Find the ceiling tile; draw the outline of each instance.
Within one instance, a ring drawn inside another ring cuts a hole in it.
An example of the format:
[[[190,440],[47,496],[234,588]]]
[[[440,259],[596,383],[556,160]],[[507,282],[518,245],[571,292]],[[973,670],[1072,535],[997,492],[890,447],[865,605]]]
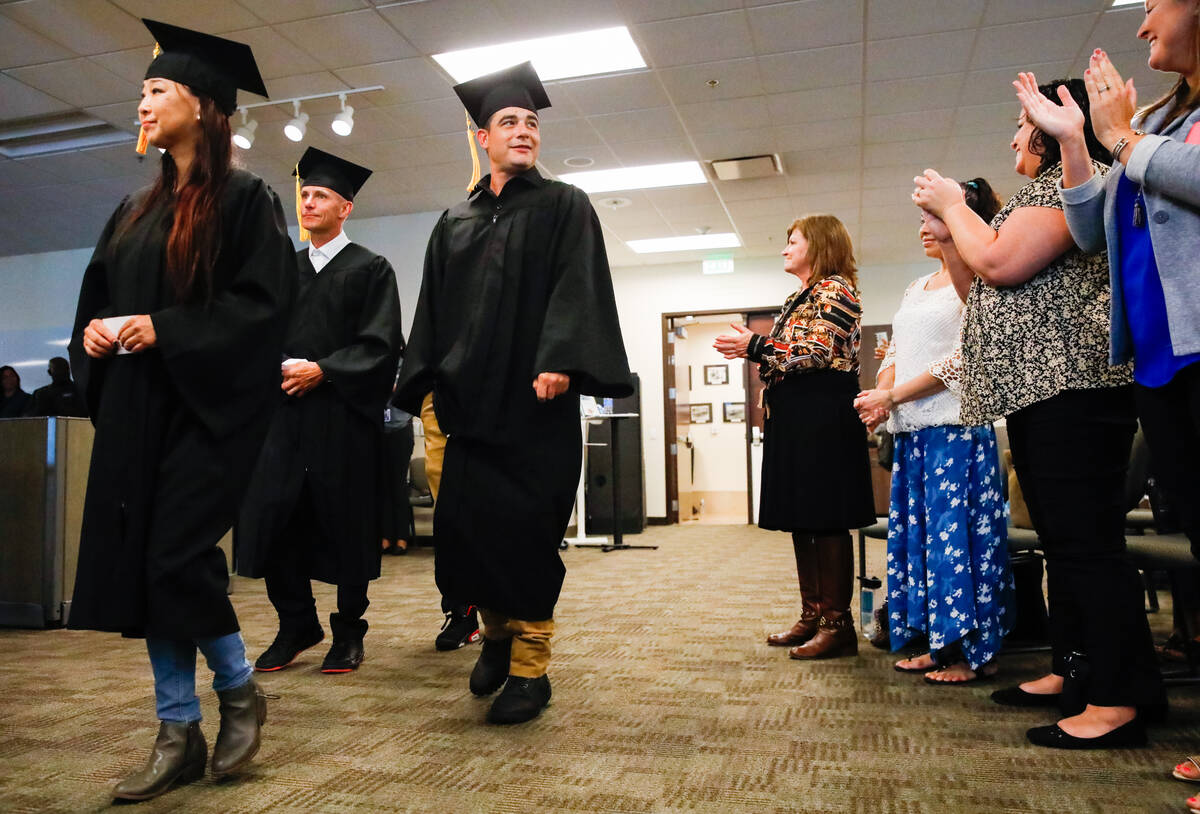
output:
[[[777,125],[792,124],[804,124],[816,121],[859,117],[863,109],[862,85],[857,84],[795,92],[785,94],[775,93],[768,96],[767,102],[772,122]]]
[[[109,0],[115,5],[123,9],[136,18],[148,18],[170,21],[171,24],[216,34],[261,25],[263,20],[234,0],[204,0],[200,2],[193,0]],[[270,4],[260,3],[265,6]]]
[[[787,195],[787,186],[782,176],[763,178],[716,182],[718,191],[722,199],[728,202],[760,198],[783,197]]]
[[[947,74],[943,75],[890,81],[871,82],[867,87],[867,102],[866,109],[875,114],[883,114],[931,110],[952,107],[958,98],[963,79],[962,74]]]
[[[862,82],[863,50],[861,44],[812,49],[759,57],[760,69],[764,90],[771,94],[815,88],[824,88]]]
[[[673,103],[678,104],[759,95],[765,92],[760,79],[758,61],[752,58],[718,62],[712,62],[660,70],[658,74]],[[711,80],[720,83],[713,87],[707,85]]]
[[[901,3],[894,0],[870,0],[868,8],[868,39],[878,39],[910,36],[977,27],[980,22],[986,4],[985,0],[907,0]]]
[[[623,143],[610,146],[619,161],[626,166],[693,161],[697,159],[696,150],[684,139],[666,139]]]
[[[1077,16],[1047,23],[1042,21],[990,27],[981,30],[970,65],[972,70],[1009,66],[1019,69],[1032,62],[1070,59],[1079,52],[1086,40],[1091,21],[1091,17]]]
[[[402,138],[421,134],[452,133],[464,131],[465,127],[464,109],[457,97],[450,97],[385,107],[381,108],[395,123],[395,135]]]
[[[1003,0],[1003,2],[990,2],[982,23],[987,26],[1000,24],[1045,19],[1089,12],[1098,13],[1111,4],[1111,0],[1054,0],[1050,2],[1043,0]],[[1090,22],[1086,28],[1092,28]]]
[[[73,105],[46,94],[5,74],[0,74],[0,114],[5,120],[31,117],[70,110]]]
[[[269,23],[277,23],[361,9],[365,0],[286,0],[286,2],[261,2],[257,0],[241,0],[242,4],[248,7],[259,17]]]
[[[520,39],[509,35],[510,20],[506,20],[490,0],[438,0],[438,2],[398,3],[382,7],[377,11],[411,43],[423,53],[432,54]]]
[[[0,70],[14,67],[71,58],[75,55],[69,50],[23,26],[0,13]]]
[[[895,206],[903,205],[908,207],[913,216],[914,224],[919,218],[919,210],[912,202],[911,197],[913,190],[913,184],[910,180],[903,184],[896,186],[865,189],[861,193],[861,203],[863,207]]]
[[[914,168],[914,175],[927,167],[937,167],[944,155],[947,139],[924,139],[919,141],[905,142],[895,142],[865,145],[864,154],[864,168],[900,166]]]
[[[2,13],[41,35],[68,48],[78,55],[89,55],[139,46],[145,46],[147,55],[152,53],[153,39],[139,19],[104,0],[26,0],[26,2],[12,3],[2,6]]]
[[[734,131],[768,126],[770,118],[765,100],[762,96],[679,106],[679,112],[685,126],[693,133],[709,133]]]
[[[426,58],[411,58],[340,68],[333,72],[350,86],[361,87],[383,84],[384,90],[373,93],[372,99],[379,105],[395,105],[427,99],[452,98],[452,89],[443,73]],[[462,106],[456,100],[456,104],[461,112]]]
[[[732,11],[643,24],[635,26],[635,37],[642,46],[643,55],[652,67],[661,68],[707,61],[724,60],[753,56],[755,51],[744,11]]]
[[[965,75],[959,100],[960,104],[972,105],[1010,101],[1014,108],[1018,105],[1012,81],[1016,79],[1017,70],[1009,67],[976,71],[971,71]],[[1070,60],[1061,61],[1028,63],[1020,69],[1034,72],[1041,81],[1067,76],[1070,70]]]
[[[552,144],[548,145],[543,144],[538,161],[556,174],[589,170],[609,169],[623,166],[611,149],[604,145],[597,145],[584,149],[578,148],[558,149]],[[583,157],[591,158],[594,162],[591,166],[584,168],[572,167],[564,163],[565,159]]]
[[[794,126],[783,126],[771,128],[776,135],[776,145],[782,149],[801,146],[807,151],[821,148],[836,149],[847,149],[857,152],[854,148],[862,141],[863,119],[818,120],[810,122],[801,128]]]
[[[635,109],[668,106],[669,101],[659,81],[651,71],[643,70],[618,75],[569,80],[557,83],[550,95],[552,103],[564,93],[584,116],[620,112]]]
[[[492,0],[492,4],[506,23],[500,30],[504,32],[503,41],[519,40],[613,27],[624,24],[626,19],[616,0]]]
[[[698,134],[693,137],[701,158],[709,161],[714,160],[754,155],[776,153],[779,148],[776,131],[769,127],[759,128],[736,129],[718,133]]]
[[[88,59],[77,59],[15,69],[6,72],[9,76],[77,107],[112,103],[127,100],[133,105],[140,93],[140,86],[120,78]]]
[[[1016,119],[1020,111],[1018,103],[1011,102],[987,105],[961,106],[955,111],[954,125],[951,134],[956,135],[992,134],[1011,135],[1016,129]]]
[[[971,58],[975,35],[975,31],[959,31],[870,42],[867,46],[867,79],[871,81],[953,73],[965,71]]]
[[[867,117],[865,131],[867,144],[876,144],[884,142],[910,141],[920,139],[933,139],[948,136],[953,119],[954,112],[951,108],[942,110],[924,111]]]
[[[794,51],[836,44],[861,42],[863,29],[863,0],[803,0],[798,2],[776,4],[748,10],[747,16],[758,54]]]
[[[788,173],[786,180],[789,193],[792,197],[818,195],[840,192],[856,189],[859,182],[859,175],[856,156],[855,169],[824,172],[814,171],[805,172],[793,171],[792,162],[796,162],[797,168],[801,163],[800,152],[791,152],[781,155]],[[814,156],[825,151],[808,154]]]
[[[277,30],[327,68],[339,68],[365,64],[371,62],[418,56],[418,51],[389,25],[372,9],[279,24]]]
[[[541,124],[542,143],[554,145],[556,149],[563,149],[586,148],[601,144],[601,138],[591,123],[586,119],[565,119]]]
[[[669,106],[587,117],[590,122],[607,143],[615,145],[630,142],[663,139],[678,139],[684,136],[677,114]]]
[[[643,193],[648,201],[662,212],[681,207],[689,207],[719,205],[719,198],[710,183],[692,185],[645,190]]]
[[[271,91],[271,78],[320,71],[323,65],[307,53],[305,49],[288,40],[273,28],[260,27],[228,33],[228,38],[247,44],[252,49],[261,74],[267,81],[267,90]]]
[[[625,11],[625,19],[632,23],[645,22],[706,14],[721,11],[740,9],[742,5],[741,0],[655,0],[651,3],[644,0],[618,0],[619,5]]]
[[[821,173],[837,174],[853,170],[857,172],[859,165],[859,150],[832,150],[824,149],[822,150],[793,150],[780,154],[786,171],[789,176],[800,176]]]
[[[0,156],[0,188],[15,187],[33,187],[47,185],[58,179],[54,174],[48,172],[46,167],[42,163],[32,162],[27,159],[21,160],[15,160]]]
[[[843,210],[855,209],[861,205],[861,191],[857,189],[844,189],[816,194],[791,194],[789,199],[793,210],[799,212],[818,211],[824,208],[835,208]]]

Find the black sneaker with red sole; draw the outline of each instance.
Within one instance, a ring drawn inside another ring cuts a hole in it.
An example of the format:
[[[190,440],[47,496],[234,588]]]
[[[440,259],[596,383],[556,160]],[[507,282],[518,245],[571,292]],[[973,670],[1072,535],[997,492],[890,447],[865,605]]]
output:
[[[478,642],[481,638],[479,623],[475,606],[468,606],[465,611],[454,611],[447,613],[441,632],[435,639],[435,646],[438,651],[449,651],[458,649],[468,644]]]
[[[302,652],[320,643],[324,638],[324,631],[319,627],[299,634],[279,632],[271,645],[258,658],[255,663],[255,669],[260,672],[269,672],[281,670],[291,665]]]

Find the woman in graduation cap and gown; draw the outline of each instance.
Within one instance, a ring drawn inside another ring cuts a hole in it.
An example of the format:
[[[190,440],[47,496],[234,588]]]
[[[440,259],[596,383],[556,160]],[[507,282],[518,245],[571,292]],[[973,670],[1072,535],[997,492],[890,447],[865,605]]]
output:
[[[221,721],[211,761],[215,777],[239,770],[258,750],[266,702],[252,679],[235,613],[227,595],[228,567],[217,544],[236,518],[280,384],[279,360],[296,278],[295,257],[278,197],[258,176],[232,168],[229,116],[235,108],[237,87],[267,95],[248,46],[146,19],[161,49],[146,72],[138,113],[146,141],[165,150],[157,182],[123,200],[106,225],[84,274],[69,353],[96,427],[82,526],[77,577],[68,626],[145,638],[153,671],[160,730],[147,765],[115,786],[115,798],[145,800],[204,774],[207,752],[194,685],[197,647],[213,670]]]
[[[576,187],[543,178],[536,169],[537,141],[529,136],[525,166],[502,167],[489,151],[493,174],[501,169],[507,179],[496,193],[491,174],[472,186],[467,199],[443,213],[430,236],[417,308],[393,403],[415,414],[431,389],[438,422],[448,437],[434,522],[437,584],[442,593],[479,606],[484,622],[484,646],[469,685],[473,693],[484,696],[506,686],[488,713],[490,723],[517,723],[535,716],[550,698],[547,668],[554,610],[566,572],[558,552],[570,517],[582,464],[578,394],[624,398],[633,389],[620,329],[601,226],[586,194]],[[486,131],[494,113],[512,107],[531,112],[551,105],[529,62],[455,87],[477,126]],[[566,375],[570,386],[565,393],[546,392],[548,374]],[[488,135],[496,141],[520,142],[500,121]]]

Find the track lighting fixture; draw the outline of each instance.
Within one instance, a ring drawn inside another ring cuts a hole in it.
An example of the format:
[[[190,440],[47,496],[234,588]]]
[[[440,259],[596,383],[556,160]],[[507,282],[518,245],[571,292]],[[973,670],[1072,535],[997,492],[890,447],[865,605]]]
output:
[[[335,116],[331,124],[331,128],[335,134],[345,137],[350,135],[354,126],[354,108],[346,103],[346,94],[340,94],[339,97],[341,104],[341,112]]]
[[[237,129],[233,137],[234,144],[241,149],[247,150],[251,148],[253,144],[256,130],[258,125],[256,120],[248,119],[248,113],[246,109],[242,107],[241,111],[242,123]]]
[[[284,128],[284,133],[287,138],[294,142],[300,142],[304,137],[309,115],[300,111],[300,100],[293,100],[294,116]]]

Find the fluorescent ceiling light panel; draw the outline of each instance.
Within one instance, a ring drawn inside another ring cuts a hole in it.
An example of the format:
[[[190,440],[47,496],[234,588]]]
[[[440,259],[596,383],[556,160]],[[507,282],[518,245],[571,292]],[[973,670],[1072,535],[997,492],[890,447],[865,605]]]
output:
[[[1139,6],[1143,5],[1145,0],[1113,0],[1110,6],[1115,7],[1138,5]]]
[[[682,162],[560,174],[558,179],[577,186],[588,193],[599,193],[620,190],[645,189],[708,183],[699,161]]]
[[[434,55],[434,59],[459,83],[530,60],[542,81],[644,68],[646,64],[626,27],[616,27],[533,39],[460,50]]]
[[[735,233],[712,233],[708,234],[626,241],[628,245],[635,253],[654,253],[741,247],[740,241]]]

